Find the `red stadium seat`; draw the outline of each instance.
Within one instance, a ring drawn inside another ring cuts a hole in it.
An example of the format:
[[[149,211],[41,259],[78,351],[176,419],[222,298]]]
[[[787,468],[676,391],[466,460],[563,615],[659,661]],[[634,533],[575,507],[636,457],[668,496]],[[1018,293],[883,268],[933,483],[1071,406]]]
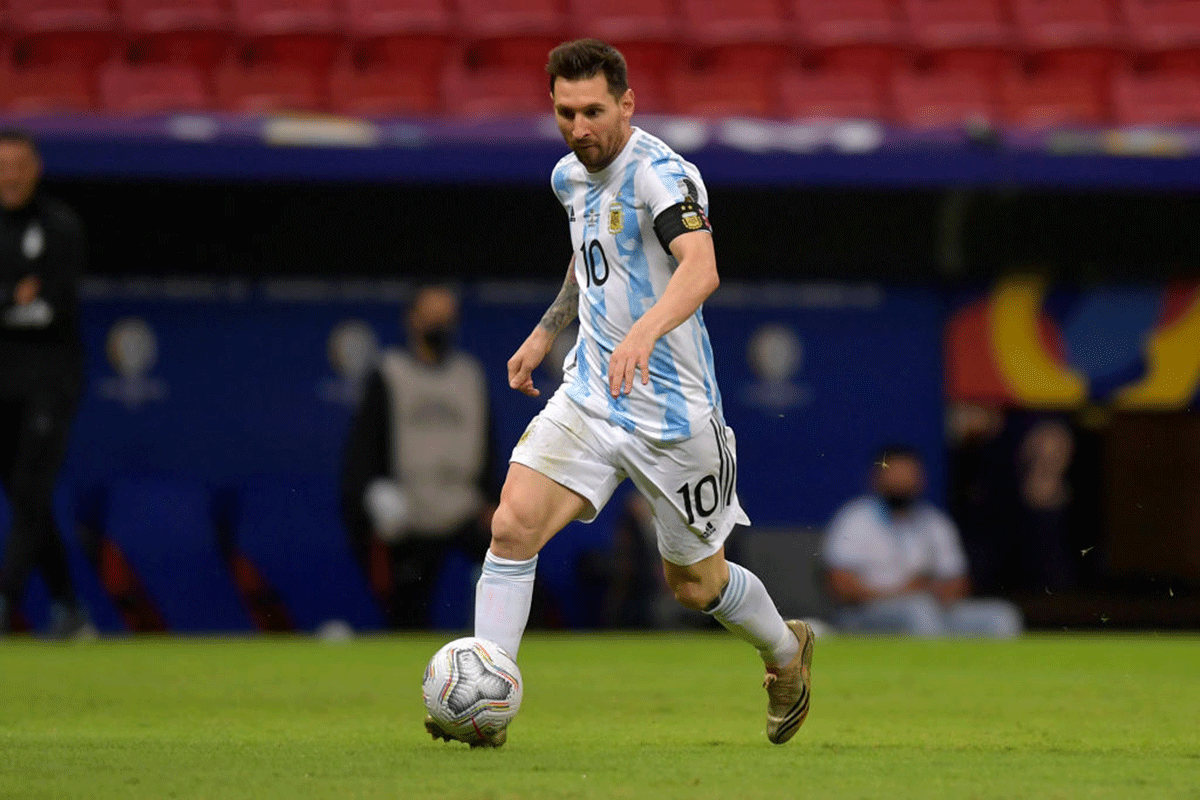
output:
[[[789,0],[797,37],[831,66],[843,66],[850,69],[871,69],[882,74],[901,61],[910,46],[895,5],[891,0]]]
[[[608,42],[661,41],[677,41],[682,31],[681,15],[675,3],[666,0],[613,0],[603,3],[597,3],[586,0],[568,0],[571,27],[582,35],[598,38]]]
[[[569,7],[571,28],[580,35],[592,36],[611,43],[621,50],[627,61],[631,73],[644,80],[648,71],[662,71],[673,61],[683,58],[690,48],[681,41],[683,34],[682,17],[675,4],[669,0],[615,0],[600,5],[589,0],[570,0]]]
[[[1133,46],[1138,50],[1151,55],[1152,61],[1159,66],[1182,66],[1193,69],[1200,67],[1200,3],[1196,0],[1123,0],[1122,7]]]
[[[898,121],[908,126],[918,128],[956,128],[974,122],[994,123],[997,117],[997,110],[991,81],[974,69],[939,69],[919,71],[901,69],[895,71],[891,77],[891,90]]]
[[[323,111],[327,108],[326,87],[318,72],[301,65],[279,64],[249,68],[235,62],[227,62],[215,72],[216,101],[219,107],[228,111],[247,112]]]
[[[399,34],[422,34],[449,35],[454,27],[452,15],[446,0],[346,0],[347,30],[356,37],[389,36]]]
[[[1015,70],[1004,76],[1001,87],[1004,118],[1009,123],[1026,127],[1038,128],[1068,125],[1096,126],[1106,124],[1109,116],[1105,96],[1103,79],[1091,73],[1059,70],[1045,70],[1034,72]]]
[[[81,65],[62,64],[49,66],[35,66],[13,70],[6,74],[4,84],[0,89],[0,102],[8,112],[18,113],[79,112],[94,109],[94,94],[89,70]]]
[[[776,109],[770,79],[758,69],[719,69],[697,70],[684,67],[673,70],[667,77],[667,92],[672,111],[681,114],[710,117],[737,116],[764,117],[772,114]]]
[[[991,73],[1005,64],[1014,46],[1014,35],[998,0],[905,0],[905,8],[914,44],[922,49],[935,52],[937,64],[944,68],[967,67]]]
[[[624,55],[630,75],[642,79],[649,73],[655,73],[660,80],[668,69],[673,65],[688,62],[691,50],[690,45],[679,42],[625,41],[616,40],[612,42]]]
[[[642,70],[631,67],[630,72],[630,86],[634,90],[636,113],[667,113],[670,109],[670,102],[666,89],[665,68],[661,70]]]
[[[246,56],[252,61],[287,63],[325,67],[333,62],[344,39],[344,21],[335,0],[233,0],[234,27],[237,33],[250,43]]]
[[[422,68],[406,68],[399,66],[383,66],[360,70],[348,65],[339,65],[332,70],[329,77],[330,97],[333,110],[340,113],[368,116],[386,116],[435,113],[441,109],[441,97],[437,78]]]
[[[791,69],[780,75],[779,98],[783,114],[790,119],[884,119],[888,116],[880,83],[876,75],[870,72],[839,69],[821,70],[809,70]]]
[[[101,103],[106,110],[128,114],[137,114],[206,109],[213,105],[203,75],[198,68],[180,64],[163,64],[129,65],[122,62],[111,62],[101,69],[99,79]]]
[[[454,21],[446,0],[346,0],[347,31],[358,44],[364,61],[372,63],[389,63],[406,66],[419,64],[435,69],[441,66],[448,52],[454,27]]]
[[[517,67],[498,67],[475,70],[456,68],[448,69],[443,79],[443,93],[446,113],[465,116],[500,116],[516,114],[549,114],[548,79],[543,70]]]
[[[115,16],[107,0],[8,0],[9,22],[18,33],[31,33],[81,31],[110,31],[114,28]]]
[[[498,67],[524,69],[543,69],[549,51],[560,42],[572,36],[565,0],[508,0],[500,4],[492,0],[458,0],[459,23],[462,34],[470,45],[469,60],[476,67]]]
[[[1149,72],[1138,72],[1124,69],[1113,78],[1113,103],[1114,119],[1117,124],[1129,126],[1161,125],[1178,126],[1200,126],[1200,73],[1175,71]]]
[[[781,67],[791,60],[793,34],[779,0],[741,0],[735,4],[724,0],[682,0],[682,9],[685,22],[685,36],[694,45],[705,49],[709,60],[717,66],[767,70]]]
[[[222,0],[119,0],[121,26],[131,40],[131,53],[136,61],[175,61],[212,67],[226,54],[232,41],[232,21],[226,5]]]
[[[507,0],[501,3],[494,0],[457,0],[460,25],[464,33],[470,38],[495,38],[529,36],[547,36],[554,37],[568,32],[569,28],[567,11],[563,0]]]
[[[1099,73],[1110,71],[1120,62],[1120,56],[1128,49],[1128,40],[1123,27],[1119,25],[1108,0],[1010,0],[1019,39],[1026,50],[1039,55],[1039,63],[1043,68],[1083,70]]]
[[[687,30],[695,41],[706,44],[736,44],[746,42],[785,42],[791,39],[783,6],[776,0],[743,0],[737,3],[730,3],[723,0],[682,0],[682,9]]]
[[[115,15],[107,0],[9,0],[8,7],[9,28],[15,39],[15,58],[20,62],[30,64],[48,64],[69,62],[96,65],[113,55],[117,42],[115,31]]]

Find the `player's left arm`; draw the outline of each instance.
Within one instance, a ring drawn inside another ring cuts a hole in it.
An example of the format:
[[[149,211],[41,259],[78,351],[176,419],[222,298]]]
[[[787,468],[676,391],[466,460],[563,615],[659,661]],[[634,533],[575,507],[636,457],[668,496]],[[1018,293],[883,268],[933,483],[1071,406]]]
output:
[[[648,384],[650,355],[658,339],[691,317],[719,285],[719,279],[712,236],[708,230],[696,230],[675,236],[670,242],[669,249],[677,262],[677,266],[662,295],[630,329],[628,333],[613,351],[609,366],[610,390],[613,397],[630,393],[633,387],[635,370],[640,371],[642,384]]]

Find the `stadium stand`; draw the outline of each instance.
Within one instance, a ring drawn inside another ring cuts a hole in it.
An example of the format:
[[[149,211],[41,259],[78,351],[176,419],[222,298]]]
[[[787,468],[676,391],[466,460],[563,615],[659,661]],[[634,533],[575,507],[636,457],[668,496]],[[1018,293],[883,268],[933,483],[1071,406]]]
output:
[[[433,75],[440,70],[449,53],[455,30],[455,21],[445,0],[346,0],[346,29],[358,52],[358,60],[366,64],[388,63],[410,67],[419,67]]]
[[[667,80],[667,91],[672,108],[682,113],[703,116],[767,116],[772,114],[774,106],[770,84],[759,70],[739,68],[697,70],[687,67],[673,69]]]
[[[502,66],[475,70],[460,68],[448,70],[443,80],[443,95],[448,112],[465,116],[484,116],[517,113],[545,113],[548,105],[545,73],[533,67]]]
[[[1118,124],[1132,126],[1161,125],[1200,126],[1200,73],[1173,70],[1154,72],[1125,69],[1114,77],[1112,92],[1114,119]]]
[[[904,69],[895,70],[891,77],[891,87],[897,121],[916,128],[960,127],[969,123],[990,123],[997,119],[995,101],[991,94],[989,81],[975,69],[958,69],[939,69],[919,71]]]
[[[569,0],[570,24],[573,30],[627,47],[631,44],[644,42],[678,44],[683,34],[681,15],[669,0],[614,0],[602,4],[581,0]]]
[[[743,69],[771,70],[779,68],[792,59],[792,35],[782,8],[776,0],[742,0],[736,4],[718,0],[681,0],[687,38],[699,49],[705,62],[714,64],[722,68],[737,67]]]
[[[1015,45],[1015,38],[999,0],[906,0],[904,7],[913,44],[930,54],[930,59],[942,68],[968,68],[994,74],[1010,59]]]
[[[336,65],[329,75],[329,94],[333,110],[339,113],[368,116],[387,116],[411,114],[429,114],[441,111],[441,100],[436,79],[432,79],[424,69],[384,63],[360,69],[351,64]]]
[[[1011,7],[1018,34],[1025,50],[1035,56],[1039,66],[1046,68],[1106,73],[1115,68],[1128,49],[1128,39],[1112,8],[1106,0],[1059,0],[1053,3],[1042,0],[1011,0]]]
[[[119,0],[119,19],[121,30],[128,44],[130,58],[134,61],[173,62],[199,65],[211,68],[227,55],[233,43],[232,22],[228,7],[222,0]]]
[[[549,50],[572,33],[566,6],[557,0],[509,0],[503,4],[489,0],[458,0],[458,22],[460,32],[468,46],[466,51],[470,66],[532,68],[543,68]]]
[[[153,64],[131,65],[121,62],[113,62],[102,66],[99,83],[101,103],[104,109],[123,114],[139,114],[191,110],[201,110],[211,107],[212,100],[203,75],[197,68],[184,64]]]
[[[1200,68],[1200,4],[1192,0],[1124,0],[1121,7],[1132,45],[1158,67],[1181,66],[1192,69]]]
[[[625,55],[631,74],[637,75],[639,87],[648,79],[657,81],[656,98],[662,98],[661,74],[673,63],[682,61],[690,56],[691,46],[684,34],[682,16],[670,0],[618,0],[603,4],[592,3],[587,0],[571,0],[569,7],[571,29],[577,33],[590,35],[614,43]],[[642,92],[639,88],[639,105],[642,105]]]
[[[215,97],[218,107],[224,110],[242,112],[307,111],[321,111],[327,108],[326,86],[319,77],[320,73],[304,65],[283,64],[249,67],[234,61],[224,63],[215,73]]]
[[[779,85],[779,100],[783,116],[792,119],[884,119],[888,116],[881,83],[873,73],[859,70],[837,69],[801,69],[795,68],[782,73]]]
[[[1109,118],[1104,79],[1088,73],[1065,70],[1045,70],[1033,72],[1014,70],[1004,77],[1001,86],[1003,117],[1008,123],[1033,128],[1043,128],[1064,125],[1096,126],[1105,123]]]
[[[14,42],[14,56],[19,62],[37,64],[72,62],[95,66],[109,58],[117,50],[116,15],[106,0],[8,0],[8,23]]]
[[[1121,89],[1118,122],[1185,124],[1190,106],[1150,101],[1164,91],[1182,92],[1189,76],[1200,74],[1200,1],[1184,0],[750,0],[734,4],[708,0],[618,0],[602,6],[577,0],[111,0],[8,0],[0,6],[0,107],[15,113],[76,112],[98,108],[121,114],[207,107],[234,112],[323,111],[374,116],[447,113],[471,116],[543,112],[544,60],[549,48],[566,38],[591,34],[619,44],[628,60],[641,112],[760,115],[779,118],[864,117],[923,127],[970,115],[1001,97],[1002,121],[1014,125],[1105,124],[1112,109],[1107,95]],[[1127,96],[1129,86],[1142,86],[1147,97]]]
[[[882,74],[903,59],[909,48],[905,30],[901,22],[898,6],[888,0],[845,0],[841,2],[829,2],[825,0],[790,0],[790,8],[796,38],[828,65],[873,69]]]
[[[49,113],[76,113],[92,110],[95,106],[94,90],[92,84],[92,74],[85,66],[73,63],[35,65],[19,68],[5,67],[0,69],[4,74],[0,86],[0,106],[10,112],[22,114]]]
[[[234,29],[243,42],[245,58],[254,62],[310,65],[316,67],[328,67],[337,56],[345,38],[345,24],[335,0],[232,0]]]

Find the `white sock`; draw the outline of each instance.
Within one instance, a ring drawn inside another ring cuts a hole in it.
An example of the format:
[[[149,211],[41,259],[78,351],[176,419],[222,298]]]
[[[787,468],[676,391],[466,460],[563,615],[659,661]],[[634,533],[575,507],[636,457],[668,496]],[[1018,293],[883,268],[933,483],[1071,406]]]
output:
[[[501,646],[515,661],[531,607],[537,560],[537,556],[523,561],[506,559],[496,556],[489,549],[483,564],[481,576],[476,587],[474,632],[476,637],[492,641]]]
[[[706,611],[736,636],[755,646],[767,667],[788,664],[799,650],[799,642],[780,615],[761,580],[751,572],[731,561],[728,565],[730,576],[716,606]]]

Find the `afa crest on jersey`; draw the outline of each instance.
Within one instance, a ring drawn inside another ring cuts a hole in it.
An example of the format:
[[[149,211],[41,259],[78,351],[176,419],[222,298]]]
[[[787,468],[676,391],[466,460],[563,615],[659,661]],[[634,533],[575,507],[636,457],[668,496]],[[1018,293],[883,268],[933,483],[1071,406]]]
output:
[[[694,200],[689,197],[684,200],[680,208],[681,213],[679,218],[686,230],[691,231],[695,231],[705,229],[710,229],[706,219],[701,208]]]
[[[615,234],[620,232],[623,228],[623,210],[620,202],[613,202],[609,208],[608,227],[609,232]]]

